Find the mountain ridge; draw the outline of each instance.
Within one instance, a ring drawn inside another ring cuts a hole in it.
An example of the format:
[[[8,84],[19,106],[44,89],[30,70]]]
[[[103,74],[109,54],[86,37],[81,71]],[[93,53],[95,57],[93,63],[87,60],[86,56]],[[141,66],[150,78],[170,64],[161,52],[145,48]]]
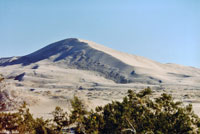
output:
[[[132,67],[115,58],[114,58],[110,55],[103,53],[100,51],[89,47],[88,44],[80,41],[78,39],[72,38],[73,39],[69,39],[58,41],[60,42],[53,43],[35,52],[28,55],[23,56],[11,61],[12,62],[7,62],[0,64],[0,66],[6,66],[18,64],[22,64],[22,66],[26,66],[46,59],[50,60],[55,63],[59,63],[59,61],[64,60],[65,60],[65,65],[73,66],[74,67],[78,69],[80,69],[91,70],[96,71],[102,74],[107,78],[111,79],[118,83],[129,83],[133,81],[134,80],[131,80],[131,75],[136,77],[137,76],[132,68]],[[124,78],[126,77],[130,77],[130,78]]]
[[[87,70],[95,71],[99,73],[105,77],[105,78],[110,79],[118,83],[141,83],[154,84],[158,85],[162,83],[175,83],[172,81],[177,81],[177,79],[184,82],[187,78],[200,76],[200,69],[173,64],[162,64],[146,58],[139,56],[128,54],[114,50],[90,41],[75,38],[63,39],[65,40],[58,41],[40,49],[30,54],[23,56],[19,57],[5,58],[0,59],[0,66],[5,66],[3,67],[10,66],[20,64],[23,66],[28,66],[32,64],[40,63],[42,61],[46,61],[50,64],[54,64],[60,66],[71,68]]]
[[[126,94],[128,89],[132,89],[137,91],[150,86],[154,92],[154,95],[158,95],[166,92],[174,95],[175,99],[179,100],[181,99],[185,103],[193,103],[196,109],[197,113],[199,113],[199,106],[200,98],[199,100],[200,86],[200,69],[196,68],[173,64],[164,64],[150,60],[146,58],[134,55],[123,53],[101,45],[99,45],[93,42],[74,38],[70,38],[53,43],[28,55],[16,57],[4,58],[0,58],[0,74],[3,74],[5,81],[4,80],[5,85],[3,88],[4,93],[9,95],[8,100],[13,99],[11,100],[17,104],[19,104],[25,100],[30,106],[34,114],[43,114],[53,110],[57,106],[65,107],[69,105],[69,100],[75,95],[76,95],[82,98],[86,101],[90,108],[100,105],[106,104],[114,100],[119,100]]]

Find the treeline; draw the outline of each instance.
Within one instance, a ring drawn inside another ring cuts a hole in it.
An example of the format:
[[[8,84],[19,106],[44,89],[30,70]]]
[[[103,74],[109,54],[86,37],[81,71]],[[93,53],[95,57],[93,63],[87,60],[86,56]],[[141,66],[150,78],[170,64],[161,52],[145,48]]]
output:
[[[185,106],[180,102],[174,101],[171,95],[165,94],[165,93],[158,97],[153,99],[149,98],[153,91],[149,88],[147,88],[136,94],[133,90],[128,90],[128,95],[123,98],[123,101],[114,101],[102,107],[100,106],[93,110],[87,111],[81,100],[80,100],[75,96],[71,101],[72,108],[70,113],[66,113],[60,107],[56,107],[54,111],[52,112],[53,118],[48,120],[44,120],[43,118],[34,118],[25,104],[15,113],[0,113],[0,131],[6,130],[10,132],[17,132],[21,134],[29,133],[32,134],[58,134],[63,133],[63,130],[67,128],[74,128],[76,134],[196,134],[200,133],[200,118],[194,114],[192,109],[192,105]]]

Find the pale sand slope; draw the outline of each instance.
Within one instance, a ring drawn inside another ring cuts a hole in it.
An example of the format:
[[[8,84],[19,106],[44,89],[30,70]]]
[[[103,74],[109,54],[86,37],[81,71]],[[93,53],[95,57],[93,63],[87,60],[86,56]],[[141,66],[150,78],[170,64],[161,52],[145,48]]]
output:
[[[181,100],[185,102],[185,104],[192,103],[195,107],[195,112],[199,114],[200,110],[199,106],[200,102],[200,69],[172,64],[162,64],[142,57],[119,52],[92,42],[78,39],[69,39],[61,41],[52,44],[29,55],[25,56],[0,59],[0,74],[2,74],[6,77],[5,84],[6,86],[2,89],[7,91],[14,102],[19,103],[26,100],[35,116],[45,116],[45,118],[49,118],[50,114],[57,105],[69,111],[70,105],[70,100],[75,95],[79,96],[86,104],[88,109],[93,108],[98,105],[103,105],[114,100],[121,100],[126,94],[128,89],[132,89],[138,91],[148,86],[152,87],[155,96],[157,96],[164,92],[172,94],[176,100]],[[125,82],[127,84],[121,84]]]
[[[168,82],[175,83],[177,82],[178,77],[188,77],[192,76],[194,78],[189,79],[181,80],[181,82],[190,84],[189,83],[193,84],[193,82],[196,83],[196,81],[194,80],[200,81],[199,76],[200,78],[200,69],[195,68],[193,67],[189,67],[173,64],[162,64],[143,57],[129,54],[117,51],[95,43],[90,41],[80,39],[80,41],[88,43],[89,46],[97,50],[101,51],[110,55],[124,62],[125,63],[134,67],[137,73],[143,73],[146,75],[150,75],[150,76],[158,78],[158,79],[167,80]],[[176,78],[173,76],[178,76],[176,77]]]

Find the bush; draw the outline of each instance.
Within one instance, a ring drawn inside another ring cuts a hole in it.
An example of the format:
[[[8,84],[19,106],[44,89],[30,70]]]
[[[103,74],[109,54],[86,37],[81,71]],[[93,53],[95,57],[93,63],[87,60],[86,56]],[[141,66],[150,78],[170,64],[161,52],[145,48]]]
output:
[[[163,94],[159,97],[154,99],[150,99],[149,96],[152,92],[150,88],[147,88],[140,92],[136,93],[131,90],[128,91],[128,96],[124,97],[122,102],[116,101],[112,101],[114,102],[108,104],[103,107],[97,107],[95,112],[91,111],[85,118],[82,123],[85,127],[86,133],[107,134],[111,134],[132,133],[142,134],[153,133],[158,134],[162,133],[167,134],[200,133],[200,119],[193,113],[192,109],[192,105],[188,105],[185,108],[181,102],[175,102],[172,97],[172,96],[167,94]]]
[[[75,96],[71,102],[72,107],[71,112],[69,115],[65,112],[58,106],[53,113],[53,120],[43,120],[42,118],[38,118],[34,119],[25,104],[21,107],[17,113],[0,113],[0,131],[5,130],[12,132],[16,131],[20,133],[51,134],[57,134],[61,133],[63,128],[70,127],[70,125],[75,125],[75,133],[80,134],[128,134],[132,133],[143,134],[195,134],[200,133],[200,120],[198,116],[193,113],[192,109],[192,105],[185,106],[180,102],[175,102],[171,95],[166,94],[162,94],[161,96],[151,100],[150,96],[152,92],[150,88],[146,88],[140,92],[136,93],[131,90],[128,91],[128,95],[124,97],[122,102],[114,101],[102,107],[96,107],[95,111],[92,110],[88,112],[82,102]]]
[[[63,109],[59,108],[61,107],[56,107],[54,112],[52,112],[53,116],[53,122],[55,122],[56,126],[55,130],[58,134],[59,133],[62,131],[63,127],[66,127],[70,125],[69,118],[67,112],[64,112]]]
[[[3,131],[8,131],[11,133],[16,131],[20,133],[21,134],[25,133],[36,134],[47,134],[47,132],[51,132],[51,128],[49,122],[49,120],[46,120],[46,121],[41,118],[38,118],[34,119],[32,115],[33,114],[30,114],[29,110],[26,106],[26,103],[25,103],[19,108],[18,112],[14,113],[0,113],[0,132]]]

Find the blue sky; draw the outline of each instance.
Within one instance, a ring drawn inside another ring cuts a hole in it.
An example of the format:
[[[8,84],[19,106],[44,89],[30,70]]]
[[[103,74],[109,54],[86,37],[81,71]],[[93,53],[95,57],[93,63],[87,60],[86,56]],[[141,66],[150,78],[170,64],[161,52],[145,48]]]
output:
[[[175,63],[188,66],[192,66],[200,68],[200,0],[0,0],[0,57],[18,56],[28,54],[49,44],[66,38],[74,37],[93,41],[114,49],[133,54],[146,57],[153,60],[163,63]]]

